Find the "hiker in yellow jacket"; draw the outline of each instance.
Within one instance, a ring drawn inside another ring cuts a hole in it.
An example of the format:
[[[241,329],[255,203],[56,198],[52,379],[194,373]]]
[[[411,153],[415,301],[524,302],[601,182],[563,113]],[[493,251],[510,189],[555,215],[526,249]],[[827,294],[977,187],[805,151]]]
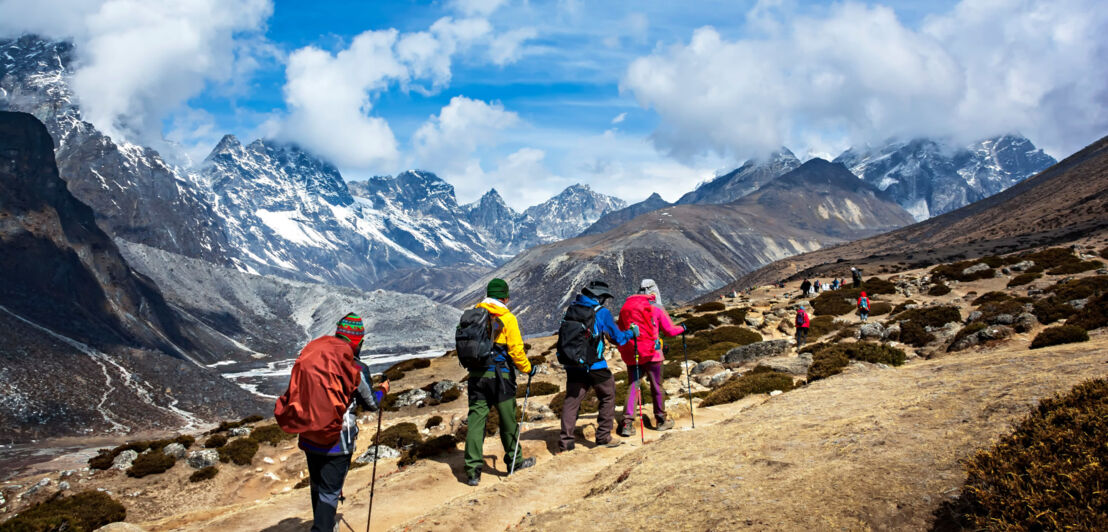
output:
[[[508,309],[509,291],[508,285],[503,279],[493,279],[487,286],[487,297],[476,307],[485,309],[493,319],[493,364],[485,368],[470,371],[467,383],[469,408],[465,453],[465,468],[469,486],[479,485],[483,465],[483,446],[485,427],[490,408],[495,407],[499,416],[499,433],[505,452],[504,461],[509,467],[514,462],[516,471],[535,465],[533,456],[522,460],[516,454],[517,429],[515,399],[516,393],[516,370],[525,374],[532,374],[534,370],[527,358],[517,319]]]

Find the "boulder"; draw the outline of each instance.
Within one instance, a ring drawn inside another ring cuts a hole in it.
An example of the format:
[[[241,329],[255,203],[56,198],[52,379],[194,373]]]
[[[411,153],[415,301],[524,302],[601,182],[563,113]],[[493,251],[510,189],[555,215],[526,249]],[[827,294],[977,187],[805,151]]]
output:
[[[983,312],[975,310],[970,313],[965,320],[966,325],[967,324],[978,320],[984,315]]]
[[[882,340],[889,341],[898,340],[901,330],[899,323],[895,323],[886,328],[883,333]]]
[[[763,320],[761,316],[757,315],[747,315],[744,319],[746,325],[753,328],[758,328],[762,326]]]
[[[250,435],[253,430],[249,427],[235,427],[228,432],[231,437],[246,437]]]
[[[724,370],[712,376],[711,376],[707,385],[708,387],[713,388],[718,387],[722,385],[730,379],[733,373],[731,370]]]
[[[404,407],[416,405],[429,397],[428,392],[418,388],[403,392],[398,395],[394,404],[397,407]]]
[[[191,467],[195,469],[202,469],[206,467],[213,466],[217,464],[219,460],[219,455],[217,451],[213,449],[194,450],[189,454],[186,462]]]
[[[168,445],[163,449],[163,453],[168,456],[172,457],[175,459],[181,459],[185,457],[186,453],[185,447],[181,444],[176,442]]]
[[[51,484],[51,479],[47,478],[43,478],[35,484],[22,493],[21,497],[26,498],[31,496],[45,488]]]
[[[812,364],[813,359],[811,353],[803,353],[798,356],[789,356],[775,357],[763,360],[759,364],[781,372],[802,376],[807,374],[808,370]]]
[[[1010,337],[1014,332],[1012,328],[1001,325],[992,325],[974,333],[966,336],[956,341],[949,347],[949,351],[960,351],[975,346],[979,345],[988,341],[1004,339]]]
[[[979,263],[966,268],[962,272],[962,276],[968,276],[991,269],[988,265],[983,263]]]
[[[1039,324],[1037,317],[1034,314],[1025,312],[1016,317],[1013,327],[1017,332],[1022,333],[1030,332],[1033,328]]]
[[[1084,309],[1088,302],[1088,298],[1084,298],[1080,299],[1076,299],[1068,301],[1067,304],[1078,310]]]
[[[989,320],[991,324],[1000,325],[1010,325],[1014,324],[1016,319],[1014,315],[1008,314],[1000,314],[993,317]]]
[[[431,393],[431,398],[438,400],[442,398],[443,394],[452,389],[459,388],[461,387],[458,383],[448,380],[444,380],[433,383]]]
[[[557,416],[549,406],[544,404],[538,404],[532,408],[529,404],[528,420],[531,422],[542,421],[556,418]]]
[[[864,340],[867,339],[880,339],[883,337],[885,329],[881,323],[875,322],[870,322],[862,325],[859,330],[859,338]]]
[[[1035,266],[1035,263],[1032,261],[1022,261],[1010,266],[1009,269],[1016,272],[1023,272]]]
[[[720,367],[722,366],[721,362],[713,360],[709,360],[698,363],[695,367],[692,368],[690,373],[693,375],[704,373],[708,370],[715,367]]]
[[[58,490],[61,491],[65,491],[70,489],[70,483],[67,481],[62,481],[58,483]]]
[[[721,361],[726,364],[739,364],[753,360],[775,356],[779,356],[786,353],[789,348],[789,340],[779,339],[781,340],[772,340],[754,343],[732,349],[721,357]]]
[[[388,446],[384,445],[375,446],[371,444],[369,448],[355,459],[353,460],[360,464],[369,464],[380,459],[385,459],[400,458],[400,452]],[[375,456],[375,448],[379,450]]]
[[[136,451],[128,449],[121,452],[113,461],[112,469],[125,470],[130,468],[135,460],[139,455]]]

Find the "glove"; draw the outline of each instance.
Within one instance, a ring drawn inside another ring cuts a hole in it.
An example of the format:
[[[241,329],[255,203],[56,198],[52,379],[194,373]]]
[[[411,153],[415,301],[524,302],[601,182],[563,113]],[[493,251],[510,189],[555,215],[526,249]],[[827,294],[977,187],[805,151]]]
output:
[[[390,388],[390,382],[387,378],[378,385],[378,390],[382,392],[383,395],[388,393]]]
[[[639,328],[637,324],[631,324],[630,329],[632,333],[633,337],[637,338],[641,335],[640,334]]]

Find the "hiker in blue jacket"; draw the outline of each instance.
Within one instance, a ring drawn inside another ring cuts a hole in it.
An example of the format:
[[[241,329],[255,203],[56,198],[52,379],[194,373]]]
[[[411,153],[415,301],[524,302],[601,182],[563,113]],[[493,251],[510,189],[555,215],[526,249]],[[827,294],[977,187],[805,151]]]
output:
[[[611,434],[614,426],[615,408],[615,380],[603,355],[604,346],[603,335],[618,345],[624,345],[638,334],[636,325],[625,331],[618,328],[611,313],[604,305],[612,296],[607,283],[600,281],[592,281],[583,289],[567,310],[567,319],[572,315],[590,316],[590,311],[595,312],[589,348],[595,350],[595,362],[586,368],[566,364],[567,381],[565,398],[561,415],[562,423],[559,441],[559,451],[569,451],[575,448],[574,430],[580,406],[589,388],[595,391],[599,404],[596,437],[596,444],[614,447],[623,442],[612,442]]]

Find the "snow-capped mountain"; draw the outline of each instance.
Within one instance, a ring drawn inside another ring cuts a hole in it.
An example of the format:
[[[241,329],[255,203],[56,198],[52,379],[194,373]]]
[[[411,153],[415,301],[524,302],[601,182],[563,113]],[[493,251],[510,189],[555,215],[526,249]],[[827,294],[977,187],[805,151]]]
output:
[[[801,163],[789,149],[782,147],[767,157],[748,161],[738,168],[700,185],[694,190],[683,195],[676,204],[719,204],[730,203],[754,192],[767,183],[799,167]]]
[[[645,200],[628,206],[620,210],[611,212],[603,216],[585,230],[578,236],[584,236],[605,233],[633,219],[642,214],[669,207],[673,205],[662,198],[656,191]]]
[[[855,175],[889,193],[919,221],[951,211],[1000,192],[1056,163],[1055,159],[1034,146],[1030,140],[1017,135],[1004,135],[980,141],[965,147],[952,146],[947,143],[925,138],[908,141],[895,141],[880,147],[851,148],[835,159],[849,168]]]
[[[83,119],[67,80],[74,60],[74,48],[70,43],[48,41],[32,36],[24,36],[17,39],[0,40],[0,110],[28,112],[44,123],[54,140],[58,167],[70,190],[77,198],[94,209],[98,223],[112,235],[193,257],[221,262],[225,246],[220,225],[207,205],[203,191],[160,157],[154,150],[109,138]]]

